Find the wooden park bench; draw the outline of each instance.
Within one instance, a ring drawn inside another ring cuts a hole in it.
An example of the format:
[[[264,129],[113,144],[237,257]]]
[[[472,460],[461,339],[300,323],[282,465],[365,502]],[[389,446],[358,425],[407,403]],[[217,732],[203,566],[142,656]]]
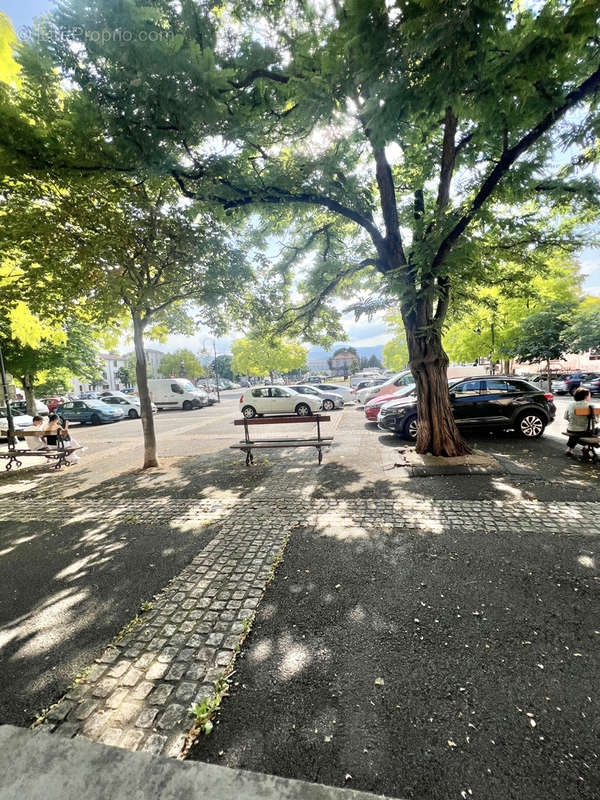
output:
[[[318,463],[322,464],[322,448],[332,445],[333,437],[321,437],[320,423],[330,421],[331,417],[318,415],[300,416],[257,417],[246,419],[233,420],[235,426],[244,426],[245,439],[238,444],[231,445],[231,449],[239,449],[246,452],[246,466],[254,462],[252,451],[256,449],[297,447],[315,447],[318,452]],[[318,436],[309,438],[295,438],[263,439],[257,440],[250,437],[249,426],[281,424],[301,424],[304,423],[316,423]]]
[[[584,445],[589,448],[588,453],[591,451],[591,459],[595,464],[600,459],[595,450],[600,446],[600,437],[594,431],[597,418],[600,417],[600,407],[595,407],[590,405],[588,408],[576,408],[574,412],[576,416],[588,416],[587,431],[578,437],[578,444]],[[570,436],[569,432],[565,431],[562,435]]]
[[[10,471],[14,463],[18,467],[22,466],[22,458],[35,457],[43,457],[55,463],[49,468],[59,470],[63,465],[68,466],[67,457],[77,450],[82,449],[82,446],[71,446],[57,435],[57,445],[42,449],[34,450],[17,447],[19,438],[39,438],[43,433],[35,431],[18,431],[0,430],[0,437],[8,439],[8,450],[0,453],[0,458],[7,459],[6,470]]]

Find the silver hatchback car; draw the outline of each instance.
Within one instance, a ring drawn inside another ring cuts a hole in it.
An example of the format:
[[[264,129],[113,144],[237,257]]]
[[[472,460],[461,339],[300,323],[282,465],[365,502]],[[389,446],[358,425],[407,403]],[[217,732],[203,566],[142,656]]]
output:
[[[287,387],[301,394],[310,395],[322,399],[322,410],[330,411],[334,409],[342,408],[344,405],[344,401],[341,395],[331,392],[322,390],[318,386],[298,384],[300,385],[291,385]]]

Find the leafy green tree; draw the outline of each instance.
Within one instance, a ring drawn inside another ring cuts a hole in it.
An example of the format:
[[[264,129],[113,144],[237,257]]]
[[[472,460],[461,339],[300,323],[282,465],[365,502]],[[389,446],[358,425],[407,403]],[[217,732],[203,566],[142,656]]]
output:
[[[212,370],[221,378],[232,381],[234,380],[234,374],[232,370],[232,356],[228,355],[218,355],[211,365]]]
[[[404,333],[398,335],[385,344],[383,350],[383,361],[385,366],[389,369],[398,371],[406,369],[409,359],[409,354]]]
[[[383,366],[381,362],[378,357],[373,354],[374,355],[370,356],[367,362],[367,367],[374,368],[380,368]]]
[[[567,345],[563,337],[565,332],[569,326],[574,307],[573,303],[560,303],[556,302],[524,318],[517,327],[510,352],[511,356],[525,362],[538,363],[545,361],[548,378],[548,388],[550,391],[550,361],[562,358],[568,349]]]
[[[33,204],[8,217],[4,232],[18,245],[20,274],[19,285],[34,291],[40,265],[48,270],[60,287],[76,301],[82,298],[99,317],[116,318],[125,308],[133,325],[136,365],[136,381],[140,397],[144,438],[144,468],[158,465],[154,424],[148,387],[144,337],[163,339],[169,332],[192,333],[194,319],[214,328],[225,325],[226,314],[240,301],[251,273],[240,251],[230,239],[226,226],[216,218],[180,202],[173,188],[150,179],[135,183],[121,179],[117,184],[107,180],[83,187],[76,184],[63,187],[57,194],[52,186]],[[31,234],[25,241],[20,236],[24,223]]]
[[[60,369],[60,381],[64,381],[65,373],[91,381],[98,376],[99,370],[96,364],[99,333],[97,329],[76,320],[67,321],[59,336],[56,332],[52,337],[39,339],[36,344],[26,344],[11,331],[11,322],[8,316],[0,316],[0,342],[6,368],[22,385],[25,395],[28,413],[35,414],[35,390],[36,380],[48,381],[48,375]]]
[[[300,369],[305,367],[308,350],[297,343],[282,338],[276,339],[266,339],[262,337],[248,337],[235,340],[232,345],[232,368],[235,374],[262,377],[269,373],[272,381],[276,372],[285,373]]]
[[[314,253],[314,269],[305,283],[305,302],[290,309],[290,331],[300,315],[313,324],[325,298],[337,290],[345,291],[352,276],[369,270],[370,297],[360,305],[366,310],[395,305],[401,309],[418,397],[419,427],[417,451],[453,456],[470,451],[456,429],[449,403],[442,332],[452,294],[493,275],[494,264],[486,259],[489,240],[519,257],[532,248],[571,234],[558,224],[540,224],[553,211],[596,202],[597,186],[593,179],[576,175],[576,162],[556,166],[551,132],[561,125],[560,135],[574,145],[584,144],[597,122],[595,107],[584,104],[600,88],[600,70],[593,40],[598,24],[597,5],[578,1],[510,6],[502,0],[480,3],[438,5],[411,0],[401,3],[336,3],[331,18],[318,17],[307,6],[290,12],[288,3],[269,3],[272,36],[267,49],[254,48],[262,63],[228,59],[236,73],[231,83],[264,108],[273,122],[268,136],[250,123],[244,148],[236,152],[236,162],[208,164],[199,152],[191,169],[182,165],[177,176],[186,195],[199,198],[220,196],[225,209],[275,206],[272,218],[295,234],[294,253],[305,258]],[[243,154],[254,169],[244,169]]]
[[[194,381],[206,373],[198,357],[191,351],[187,349],[181,349],[172,353],[163,355],[159,365],[159,372],[164,377],[169,377],[173,374],[176,378],[180,376],[182,363],[185,371],[185,376]]]
[[[582,278],[578,273],[576,266],[563,258],[554,258],[528,274],[522,273],[515,279],[514,266],[509,264],[500,265],[496,278],[497,285],[475,287],[470,296],[454,303],[448,316],[449,325],[444,335],[444,346],[451,359],[460,362],[475,362],[478,358],[490,356],[495,360],[510,358],[521,321],[532,313],[557,303],[562,303],[575,306],[580,299]]]
[[[129,370],[128,366],[122,366],[118,368],[118,369],[116,374],[120,384],[122,384],[127,387],[133,386],[134,382],[134,371]]]
[[[562,334],[563,341],[569,352],[584,352],[590,350],[598,350],[600,346],[600,299],[591,297],[585,299],[574,312],[567,327]]]

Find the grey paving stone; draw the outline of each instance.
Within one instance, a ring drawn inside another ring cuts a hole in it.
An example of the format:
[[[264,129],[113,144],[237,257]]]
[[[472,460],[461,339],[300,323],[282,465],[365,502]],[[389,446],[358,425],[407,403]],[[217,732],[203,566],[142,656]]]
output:
[[[134,723],[136,727],[145,728],[151,728],[159,712],[158,708],[148,707],[143,710]]]
[[[144,752],[159,755],[162,751],[163,747],[167,740],[166,736],[161,734],[153,733],[146,740],[140,749]]]
[[[158,718],[157,727],[163,730],[169,730],[173,728],[183,721],[186,715],[186,708],[182,705],[174,703],[167,707],[163,714]]]
[[[171,684],[160,684],[148,698],[148,702],[152,704],[161,706],[165,705],[174,688]]]

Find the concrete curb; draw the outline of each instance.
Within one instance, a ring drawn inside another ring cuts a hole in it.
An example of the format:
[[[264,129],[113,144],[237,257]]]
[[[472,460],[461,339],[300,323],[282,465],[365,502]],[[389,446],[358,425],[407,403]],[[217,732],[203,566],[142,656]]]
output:
[[[230,800],[234,798],[241,800],[385,800],[383,796],[315,784],[197,762],[184,762],[123,750],[80,738],[71,739],[29,730],[8,726],[0,726],[0,773],[3,777],[0,787],[0,800],[82,800],[144,800],[148,799],[179,800],[184,797],[190,800]]]

